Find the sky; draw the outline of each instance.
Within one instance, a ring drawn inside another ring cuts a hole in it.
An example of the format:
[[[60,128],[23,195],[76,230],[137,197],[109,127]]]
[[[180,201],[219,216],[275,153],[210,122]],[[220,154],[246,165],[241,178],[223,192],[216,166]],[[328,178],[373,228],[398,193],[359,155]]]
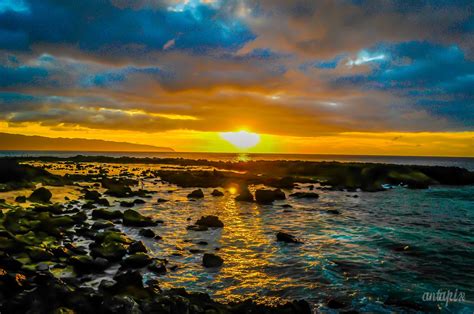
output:
[[[242,150],[225,140],[223,133],[245,130],[260,135],[259,143],[245,151],[256,152],[337,154],[474,156],[474,5],[473,1],[421,0],[139,0],[92,0],[72,1],[50,0],[0,0],[0,132],[28,135],[101,139],[171,147],[178,151],[237,151]]]

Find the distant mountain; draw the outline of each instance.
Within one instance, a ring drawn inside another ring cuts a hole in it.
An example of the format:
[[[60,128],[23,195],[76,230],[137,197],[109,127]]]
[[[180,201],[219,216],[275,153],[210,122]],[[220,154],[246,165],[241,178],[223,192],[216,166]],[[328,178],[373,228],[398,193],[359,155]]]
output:
[[[99,140],[94,140],[74,138],[52,138],[40,136],[29,136],[4,133],[0,133],[0,150],[28,150],[32,151],[36,150],[41,151],[75,151],[120,152],[173,152],[173,148],[163,147],[158,147],[150,145],[135,144],[124,142],[119,142]]]

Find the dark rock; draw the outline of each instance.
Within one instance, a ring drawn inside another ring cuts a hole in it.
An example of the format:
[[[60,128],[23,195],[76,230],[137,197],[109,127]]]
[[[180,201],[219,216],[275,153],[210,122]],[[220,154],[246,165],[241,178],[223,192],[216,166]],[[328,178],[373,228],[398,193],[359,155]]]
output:
[[[257,203],[264,204],[271,204],[273,201],[278,200],[282,200],[286,199],[285,193],[279,189],[274,190],[258,189],[255,193],[255,198]]]
[[[297,238],[290,234],[282,232],[278,232],[276,236],[277,240],[277,241],[281,242],[292,243],[301,243]]]
[[[17,196],[15,199],[16,202],[21,203],[25,203],[27,199],[26,196]]]
[[[165,263],[162,261],[156,260],[152,262],[148,267],[149,270],[155,273],[162,274],[166,273],[167,271]]]
[[[341,214],[339,213],[341,212],[336,209],[329,209],[331,210],[327,210],[326,212],[332,214],[337,215]]]
[[[33,262],[46,261],[47,261],[51,260],[54,256],[52,253],[44,249],[37,247],[30,247],[28,250],[28,254],[30,258]]]
[[[248,188],[249,187],[245,187],[241,189],[240,194],[234,199],[237,201],[252,202],[254,201],[254,197],[253,196]]]
[[[217,197],[224,196],[224,193],[222,191],[215,189],[214,189],[211,194],[213,196]]]
[[[140,227],[151,226],[155,226],[158,224],[150,218],[142,215],[136,211],[129,209],[123,213],[123,224],[127,226],[136,226]]]
[[[49,202],[52,196],[52,193],[47,189],[43,187],[41,187],[37,189],[29,196],[28,200],[32,202],[47,203]]]
[[[109,201],[105,198],[100,198],[95,202],[99,205],[109,207],[110,205]]]
[[[146,202],[144,200],[140,199],[136,199],[132,202],[137,205],[141,204],[145,204]]]
[[[128,254],[143,253],[147,253],[148,251],[143,242],[141,241],[136,241],[131,244],[130,245],[128,249]]]
[[[340,309],[345,307],[347,306],[343,303],[335,299],[331,299],[327,302],[327,306],[332,309]]]
[[[162,203],[170,201],[169,200],[161,198],[158,198],[157,201],[157,203]]]
[[[204,241],[200,241],[196,243],[199,245],[204,245],[202,246],[208,245],[208,242]]]
[[[115,226],[111,221],[107,220],[99,220],[101,221],[97,221],[92,224],[91,229],[96,230],[107,229],[112,228]]]
[[[99,192],[95,191],[85,190],[84,199],[94,201],[96,201],[100,199],[101,195]]]
[[[103,219],[108,220],[119,219],[123,218],[123,213],[117,210],[113,211],[111,211],[104,209],[96,209],[92,211],[92,218],[97,219]]]
[[[224,226],[223,222],[219,220],[220,219],[216,216],[212,215],[207,215],[209,216],[202,216],[201,218],[196,221],[196,225],[201,226],[211,227],[218,228],[223,228]]]
[[[222,266],[223,262],[224,262],[222,258],[214,254],[209,253],[205,253],[203,256],[202,265],[207,268],[212,267],[218,267]]]
[[[204,194],[202,190],[200,189],[198,189],[193,191],[186,196],[189,198],[203,198],[204,196]]]
[[[145,253],[141,252],[138,252],[138,253],[131,255],[127,257],[122,261],[121,265],[126,268],[140,268],[144,267],[148,265],[152,262],[152,258]]]
[[[318,199],[319,197],[320,196],[316,193],[312,192],[297,192],[289,195],[292,197],[299,198],[299,199],[303,198],[314,199]]]
[[[125,207],[126,207],[130,208],[135,206],[135,204],[132,200],[132,202],[126,201],[121,201],[120,204],[120,206]]]
[[[140,235],[147,238],[154,238],[155,236],[155,232],[153,230],[149,229],[143,229],[139,231],[139,235]]]

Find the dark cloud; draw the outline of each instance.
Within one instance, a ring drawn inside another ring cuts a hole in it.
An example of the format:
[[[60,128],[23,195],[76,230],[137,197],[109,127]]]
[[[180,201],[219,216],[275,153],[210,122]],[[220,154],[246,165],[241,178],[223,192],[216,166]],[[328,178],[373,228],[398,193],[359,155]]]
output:
[[[255,0],[187,0],[95,1],[23,0],[0,6],[0,120],[11,123],[38,122],[51,126],[65,124],[100,129],[122,129],[152,132],[177,129],[223,131],[243,124],[264,133],[312,136],[319,132],[364,131],[433,131],[472,130],[474,123],[473,111],[474,62],[472,56],[474,38],[473,5],[471,1],[321,0],[317,1]]]

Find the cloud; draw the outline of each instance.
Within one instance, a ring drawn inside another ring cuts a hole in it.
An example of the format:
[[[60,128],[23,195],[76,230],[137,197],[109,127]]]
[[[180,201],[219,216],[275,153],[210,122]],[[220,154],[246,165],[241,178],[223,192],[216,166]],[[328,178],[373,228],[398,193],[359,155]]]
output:
[[[474,65],[472,55],[473,32],[472,1],[331,1],[237,0],[205,1],[201,0],[79,1],[30,0],[21,2],[4,1],[0,7],[0,120],[13,124],[35,122],[53,127],[71,125],[93,129],[132,130],[146,132],[158,132],[174,130],[231,131],[245,126],[256,132],[304,137],[343,132],[422,131],[449,131],[472,130],[474,126],[473,101]]]

